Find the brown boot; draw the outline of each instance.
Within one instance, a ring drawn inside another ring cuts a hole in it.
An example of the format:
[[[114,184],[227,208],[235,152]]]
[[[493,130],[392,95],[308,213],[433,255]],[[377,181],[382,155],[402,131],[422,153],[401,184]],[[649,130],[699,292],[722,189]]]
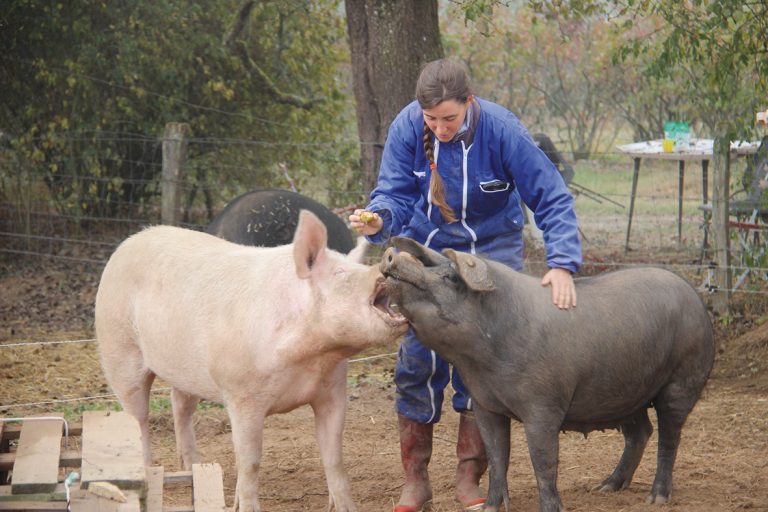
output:
[[[484,445],[473,413],[469,411],[464,411],[460,415],[456,453],[459,460],[456,475],[456,497],[466,511],[481,510],[485,501],[485,495],[479,486],[480,479],[486,470],[488,463]]]
[[[420,512],[432,498],[432,492],[427,469],[432,452],[433,424],[421,424],[409,419],[402,415],[398,415],[398,419],[401,453],[401,457],[405,473],[405,480],[400,499],[393,512]]]

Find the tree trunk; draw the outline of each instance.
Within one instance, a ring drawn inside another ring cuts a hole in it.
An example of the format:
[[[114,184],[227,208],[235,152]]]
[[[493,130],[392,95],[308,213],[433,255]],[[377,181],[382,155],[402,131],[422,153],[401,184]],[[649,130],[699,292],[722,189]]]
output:
[[[443,57],[443,51],[439,30],[437,0],[345,0],[347,23],[351,52],[351,59],[359,138],[361,146],[361,168],[363,192],[366,198],[375,185],[388,127],[399,111],[414,99],[415,84],[422,66],[427,62]]]

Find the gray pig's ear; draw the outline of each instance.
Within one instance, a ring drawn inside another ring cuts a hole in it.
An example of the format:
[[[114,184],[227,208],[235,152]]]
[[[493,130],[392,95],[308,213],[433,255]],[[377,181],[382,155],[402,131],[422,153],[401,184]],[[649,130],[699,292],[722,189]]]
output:
[[[400,251],[410,254],[419,260],[427,267],[439,265],[441,262],[445,261],[445,257],[439,253],[421,244],[410,238],[396,236],[391,238],[393,245]]]
[[[456,251],[452,249],[446,249],[442,252],[456,265],[460,277],[471,290],[483,292],[495,290],[495,286],[492,280],[489,276],[487,264],[482,260],[470,254]]]
[[[299,219],[293,240],[293,250],[294,262],[297,274],[300,279],[305,279],[310,277],[312,267],[325,256],[327,240],[327,231],[325,225],[313,214],[307,210],[300,210]]]

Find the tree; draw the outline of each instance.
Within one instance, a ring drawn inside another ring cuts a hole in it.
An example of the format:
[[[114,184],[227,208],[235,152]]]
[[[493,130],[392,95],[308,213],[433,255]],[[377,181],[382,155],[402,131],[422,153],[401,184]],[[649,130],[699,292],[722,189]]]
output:
[[[465,59],[469,66],[479,95],[503,104],[518,115],[531,131],[544,131],[557,139],[564,139],[576,159],[586,158],[612,144],[612,136],[618,117],[609,102],[622,73],[611,65],[611,50],[615,45],[615,37],[606,23],[598,18],[574,20],[538,14],[523,6],[515,9],[499,9],[483,23],[475,22],[470,30],[460,30],[458,16],[447,20],[451,35],[462,34],[449,46]]]
[[[523,9],[517,20],[522,21],[532,19],[532,23],[525,25],[518,24],[524,34],[516,48],[523,56],[526,65],[521,71],[521,77],[540,97],[551,121],[570,146],[574,159],[586,159],[599,149],[598,145],[606,135],[606,127],[615,125],[614,111],[608,106],[609,94],[616,79],[617,71],[609,66],[612,42],[603,21],[595,19],[569,20],[532,17],[527,9]],[[608,146],[614,140],[609,137]]]
[[[662,21],[655,33],[631,33],[618,53],[621,59],[643,54],[651,57],[643,71],[652,77],[678,79],[675,83],[683,89],[693,110],[705,113],[702,120],[713,133],[732,138],[746,135],[754,124],[754,112],[763,105],[768,94],[768,3],[762,0],[712,0],[705,2],[681,2],[677,0],[529,0],[540,10],[566,16],[583,16],[597,13],[611,20],[619,30],[626,31],[651,16]]]
[[[357,147],[340,148],[328,141],[354,133],[346,129],[353,115],[338,76],[338,66],[348,58],[344,27],[337,0],[296,0],[289,2],[251,2],[203,0],[186,4],[168,0],[111,3],[92,0],[73,2],[43,0],[5,1],[0,17],[4,37],[0,38],[0,129],[11,134],[16,154],[47,183],[58,211],[82,217],[110,215],[151,200],[156,193],[160,164],[160,141],[166,121],[187,122],[197,143],[190,145],[189,170],[203,181],[210,172],[225,187],[285,184],[276,167],[284,161],[299,180],[326,168],[347,170]],[[311,155],[301,149],[309,143],[318,143]],[[215,144],[221,140],[242,140],[244,144]]]
[[[345,0],[349,42],[351,51],[352,73],[360,147],[363,192],[367,195],[375,185],[388,127],[399,111],[414,98],[415,85],[421,68],[425,63],[443,56],[439,30],[437,0]]]
[[[730,174],[729,156],[731,141],[751,136],[754,130],[755,111],[764,109],[768,90],[768,4],[763,0],[719,0],[683,2],[676,0],[572,0],[568,5],[577,16],[587,12],[602,12],[615,17],[624,27],[630,27],[638,20],[651,16],[661,18],[666,23],[654,37],[631,39],[622,47],[621,58],[641,54],[654,56],[646,70],[650,76],[667,78],[682,74],[685,78],[681,85],[689,96],[689,103],[705,114],[703,120],[714,135],[713,204],[712,212],[714,256],[717,263],[715,282],[721,291],[714,296],[713,305],[716,313],[727,313],[730,289],[730,258],[728,224],[729,212],[729,193],[727,186]],[[563,4],[561,0],[536,0],[543,8],[560,10]]]
[[[603,79],[614,70],[612,79],[601,84],[608,94],[610,108],[617,111],[631,126],[637,140],[660,136],[664,120],[683,119],[698,125],[700,136],[726,135],[731,138],[746,137],[753,125],[755,111],[765,109],[765,99],[768,95],[768,3],[761,0],[713,0],[705,2],[682,2],[675,0],[507,0],[461,0],[456,2],[467,20],[478,24],[481,32],[487,33],[502,16],[498,12],[518,9],[520,4],[526,4],[545,17],[546,22],[568,23],[572,20],[593,23],[597,20],[612,28],[614,35],[600,43],[613,55],[613,66],[605,66],[599,75]],[[557,52],[572,45],[572,39],[562,38]],[[506,56],[515,59],[515,65],[523,65],[529,60]]]

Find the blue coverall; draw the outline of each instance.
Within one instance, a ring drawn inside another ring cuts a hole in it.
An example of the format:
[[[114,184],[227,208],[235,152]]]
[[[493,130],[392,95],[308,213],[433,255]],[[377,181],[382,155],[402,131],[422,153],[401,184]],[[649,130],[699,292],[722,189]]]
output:
[[[374,243],[385,243],[393,235],[409,237],[435,250],[448,248],[480,255],[503,263],[517,270],[522,270],[524,215],[520,199],[533,211],[536,225],[542,230],[548,266],[576,272],[581,264],[581,247],[572,196],[554,165],[537,146],[528,132],[514,114],[497,104],[475,97],[467,113],[463,127],[450,143],[433,140],[435,162],[444,183],[446,201],[460,220],[446,224],[437,206],[432,204],[429,190],[430,168],[423,146],[423,112],[416,100],[401,111],[390,126],[383,154],[378,181],[366,210],[378,213],[385,222],[380,232],[367,238]],[[449,379],[449,365],[438,355],[420,343],[411,329],[400,346],[395,372],[397,412],[418,423],[434,423],[440,420],[444,389]],[[470,397],[457,372],[453,371],[452,383],[454,389],[453,406],[457,412],[472,409]]]

